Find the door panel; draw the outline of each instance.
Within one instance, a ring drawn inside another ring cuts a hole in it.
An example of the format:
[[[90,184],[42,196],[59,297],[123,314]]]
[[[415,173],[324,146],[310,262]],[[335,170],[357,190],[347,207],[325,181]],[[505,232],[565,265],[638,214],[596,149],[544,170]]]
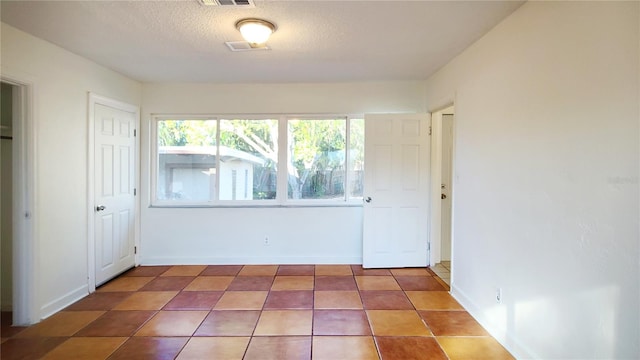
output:
[[[112,266],[114,261],[113,256],[113,216],[110,214],[101,216],[98,228],[102,230],[100,232],[102,235],[102,253],[101,270]]]
[[[94,110],[96,155],[95,160],[95,189],[96,199],[95,210],[96,226],[95,233],[96,285],[100,285],[135,265],[134,251],[135,201],[134,193],[135,173],[135,142],[134,131],[136,117],[135,113],[124,111],[101,104],[95,104]]]
[[[365,160],[367,164],[364,182],[364,198],[371,201],[364,203],[364,215],[363,266],[367,268],[382,267],[401,267],[426,266],[428,262],[428,203],[430,146],[429,137],[429,114],[394,114],[392,115],[365,115]]]

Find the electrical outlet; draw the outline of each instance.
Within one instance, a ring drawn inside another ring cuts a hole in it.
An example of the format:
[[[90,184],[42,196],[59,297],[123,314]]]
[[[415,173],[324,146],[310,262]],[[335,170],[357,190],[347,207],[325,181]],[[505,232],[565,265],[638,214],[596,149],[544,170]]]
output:
[[[502,304],[502,289],[500,288],[496,288],[496,292],[495,297],[496,303],[501,304]]]
[[[264,242],[264,246],[268,246],[270,245],[269,238],[267,237],[265,237]]]

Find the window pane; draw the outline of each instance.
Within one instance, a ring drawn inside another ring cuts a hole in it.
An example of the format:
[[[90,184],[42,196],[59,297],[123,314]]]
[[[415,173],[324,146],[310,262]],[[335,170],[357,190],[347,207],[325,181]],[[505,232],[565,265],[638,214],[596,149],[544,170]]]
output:
[[[278,149],[278,121],[273,119],[263,120],[220,120],[220,172],[219,176],[220,186],[219,200],[260,200],[276,198],[276,189]]]
[[[162,120],[157,123],[158,166],[157,177],[157,199],[190,202],[212,201],[215,197],[216,177],[216,120]]]
[[[350,119],[350,129],[349,160],[349,181],[348,190],[349,198],[362,198],[363,194],[364,172],[364,119]]]
[[[315,120],[288,120],[289,150],[288,163],[288,199],[337,199],[344,200],[345,194],[345,159],[346,119],[319,119]]]

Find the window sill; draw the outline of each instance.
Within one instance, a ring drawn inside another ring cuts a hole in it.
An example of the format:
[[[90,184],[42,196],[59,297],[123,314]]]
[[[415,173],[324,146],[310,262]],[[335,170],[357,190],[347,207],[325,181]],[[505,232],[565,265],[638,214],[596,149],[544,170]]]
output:
[[[214,205],[210,204],[153,204],[147,207],[149,208],[155,208],[164,209],[168,208],[185,209],[201,208],[204,209],[227,208],[304,208],[333,208],[356,207],[363,207],[362,199],[357,201],[334,203],[330,202],[314,203],[307,202],[279,204],[274,203],[264,204],[218,204]]]

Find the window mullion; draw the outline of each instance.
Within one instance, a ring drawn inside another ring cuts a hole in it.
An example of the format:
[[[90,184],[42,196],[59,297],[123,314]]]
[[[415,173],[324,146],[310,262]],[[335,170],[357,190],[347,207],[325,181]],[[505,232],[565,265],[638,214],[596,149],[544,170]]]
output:
[[[348,201],[349,197],[350,175],[350,117],[347,115],[345,123],[345,154],[344,171],[343,169],[344,177],[343,181],[344,193],[344,202]]]
[[[215,183],[214,200],[213,200],[215,204],[219,203],[220,196],[219,191],[220,193],[220,139],[221,135],[220,118],[216,118],[216,123],[216,173],[215,175],[216,179]]]
[[[278,118],[278,153],[277,176],[277,188],[276,199],[278,204],[283,204],[287,201],[288,185],[288,151],[289,147],[288,140],[288,119],[283,116]]]

